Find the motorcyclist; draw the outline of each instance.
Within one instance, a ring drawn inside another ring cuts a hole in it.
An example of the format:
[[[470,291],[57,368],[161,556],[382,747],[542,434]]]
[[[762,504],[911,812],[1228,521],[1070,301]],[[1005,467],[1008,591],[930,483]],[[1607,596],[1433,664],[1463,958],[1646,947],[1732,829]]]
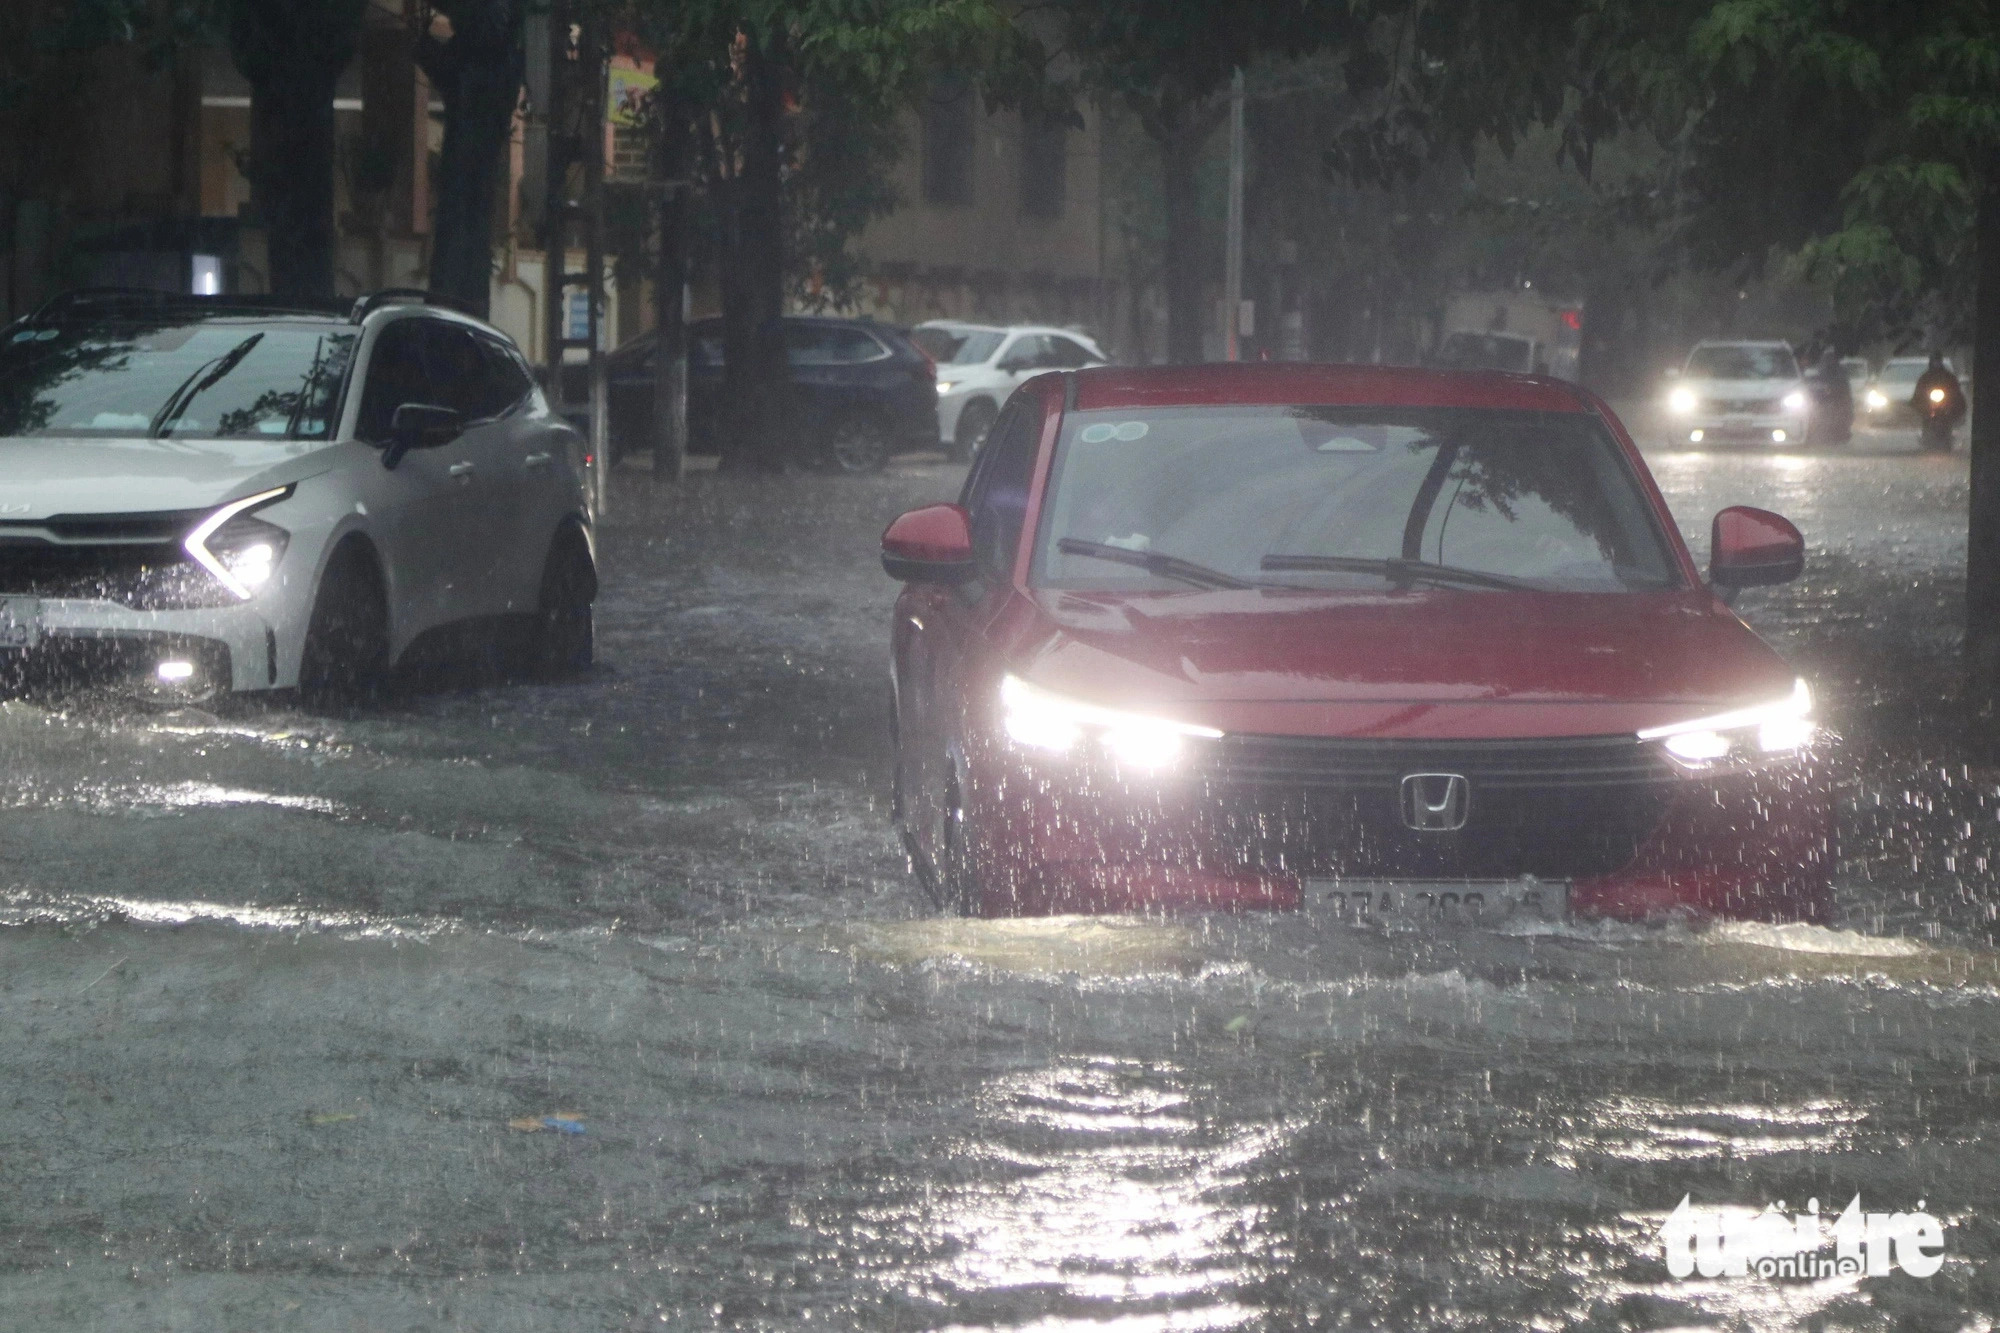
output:
[[[1942,352],[1932,351],[1927,368],[1917,379],[1910,404],[1923,420],[1937,419],[1947,431],[1955,427],[1966,415],[1967,408],[1965,396],[1958,378],[1945,364]],[[1934,401],[1931,395],[1934,389],[1944,390],[1944,399]]]
[[[1807,389],[1812,399],[1814,410],[1811,425],[1811,439],[1816,445],[1845,445],[1851,440],[1854,411],[1852,387],[1836,348],[1829,345],[1807,377]]]

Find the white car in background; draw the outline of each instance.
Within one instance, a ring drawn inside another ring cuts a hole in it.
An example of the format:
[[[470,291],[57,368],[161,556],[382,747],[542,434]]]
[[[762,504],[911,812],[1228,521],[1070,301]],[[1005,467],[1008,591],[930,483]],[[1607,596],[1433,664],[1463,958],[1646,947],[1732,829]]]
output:
[[[1781,341],[1704,341],[1694,346],[1668,395],[1667,405],[1680,439],[1690,444],[1753,443],[1796,447],[1807,443],[1810,420],[1810,395],[1791,345]]]
[[[174,698],[296,687],[317,698],[365,694],[420,642],[455,644],[466,628],[506,629],[531,668],[555,674],[590,664],[596,575],[582,436],[551,411],[515,344],[488,324],[395,293],[328,310],[243,298],[192,298],[103,290],[73,294],[0,331],[0,684],[101,673],[127,677]]]
[[[1009,395],[1021,382],[1040,372],[1108,364],[1109,359],[1091,338],[1073,330],[1033,325],[997,326],[934,319],[912,329],[912,340],[937,362],[938,410],[941,442],[955,458],[970,458],[978,449]]]

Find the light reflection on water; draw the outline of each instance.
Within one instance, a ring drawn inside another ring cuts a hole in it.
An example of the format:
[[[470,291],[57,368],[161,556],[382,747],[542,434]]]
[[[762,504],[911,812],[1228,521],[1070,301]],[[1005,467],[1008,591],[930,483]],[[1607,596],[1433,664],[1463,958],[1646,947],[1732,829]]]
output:
[[[1298,1127],[1290,1123],[1214,1125],[1203,1115],[1197,1086],[1174,1065],[1100,1056],[1074,1059],[990,1079],[974,1096],[972,1117],[951,1152],[976,1178],[935,1194],[919,1215],[900,1220],[944,1252],[927,1278],[964,1298],[1035,1292],[1038,1306],[1090,1303],[1100,1314],[1152,1305],[1157,1309],[1108,1326],[1138,1329],[1237,1328],[1260,1316],[1250,1307],[1215,1297],[1261,1278],[1265,1265],[1244,1244],[1266,1213],[1242,1188],[1262,1161],[1283,1151]],[[1094,1319],[1034,1321],[1024,1328],[1108,1327]],[[1210,1298],[1190,1309],[1190,1298]]]

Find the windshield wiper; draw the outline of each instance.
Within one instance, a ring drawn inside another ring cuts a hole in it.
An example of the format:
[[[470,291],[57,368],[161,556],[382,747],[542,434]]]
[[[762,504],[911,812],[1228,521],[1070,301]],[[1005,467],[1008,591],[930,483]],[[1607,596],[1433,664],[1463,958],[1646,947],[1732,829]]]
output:
[[[1248,589],[1258,585],[1229,574],[1177,557],[1153,551],[1134,549],[1066,536],[1057,542],[1058,549],[1066,554],[1083,556],[1136,566],[1156,575],[1208,589]]]
[[[1424,561],[1396,558],[1372,558],[1302,554],[1272,554],[1263,558],[1259,567],[1268,571],[1332,571],[1381,574],[1397,582],[1424,582],[1515,590],[1535,590],[1535,585],[1505,576]]]
[[[265,335],[259,330],[225,353],[202,364],[176,389],[150,424],[149,433],[155,437],[164,438],[196,398],[234,370]]]

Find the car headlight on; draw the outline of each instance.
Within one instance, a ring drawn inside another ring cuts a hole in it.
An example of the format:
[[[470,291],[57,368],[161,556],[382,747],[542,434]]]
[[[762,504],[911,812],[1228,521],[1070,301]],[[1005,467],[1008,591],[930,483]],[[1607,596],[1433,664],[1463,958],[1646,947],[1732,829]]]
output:
[[[1120,765],[1155,770],[1177,761],[1188,738],[1220,738],[1223,733],[1217,729],[1103,707],[1049,692],[1010,675],[1004,678],[1000,688],[1004,727],[1010,739],[1021,746],[1054,754],[1072,753],[1094,742]]]
[[[1813,702],[1808,684],[1800,678],[1789,695],[1774,701],[1703,718],[1642,730],[1636,734],[1641,741],[1657,742],[1676,765],[1687,772],[1707,772],[1748,767],[1793,756],[1810,745],[1818,730],[1811,717]]]
[[[1670,391],[1667,401],[1670,410],[1679,414],[1693,413],[1697,406],[1697,398],[1694,392],[1686,387],[1676,387]]]
[[[1878,389],[1870,388],[1865,395],[1865,404],[1871,411],[1879,411],[1887,408],[1889,404],[1888,398]]]
[[[951,391],[957,387],[959,381],[941,379],[936,382],[937,392],[942,395]]]
[[[1941,387],[1937,387],[1930,390],[1928,394],[1929,401],[1935,404],[1942,404],[1946,398],[1946,392]]]
[[[240,600],[250,600],[270,579],[287,546],[289,535],[283,528],[253,516],[253,511],[288,497],[294,489],[288,485],[241,499],[221,507],[190,532],[182,545],[189,555]]]
[[[1793,390],[1785,395],[1781,401],[1782,405],[1787,411],[1796,412],[1802,412],[1807,408],[1808,398],[1803,390]]]

